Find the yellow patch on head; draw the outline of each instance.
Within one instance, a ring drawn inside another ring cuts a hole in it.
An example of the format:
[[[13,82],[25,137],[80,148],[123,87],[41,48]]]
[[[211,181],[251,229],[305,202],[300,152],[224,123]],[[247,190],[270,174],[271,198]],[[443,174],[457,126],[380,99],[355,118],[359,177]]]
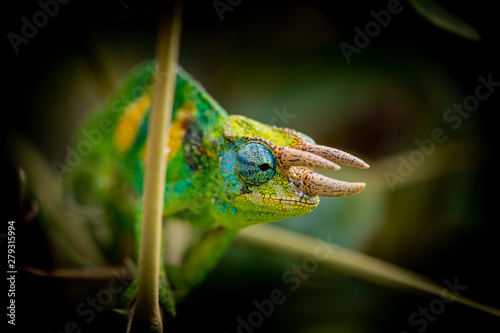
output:
[[[151,94],[147,94],[140,97],[128,107],[118,121],[114,137],[116,146],[121,153],[126,152],[132,145],[142,124],[142,122],[150,105],[151,99]]]

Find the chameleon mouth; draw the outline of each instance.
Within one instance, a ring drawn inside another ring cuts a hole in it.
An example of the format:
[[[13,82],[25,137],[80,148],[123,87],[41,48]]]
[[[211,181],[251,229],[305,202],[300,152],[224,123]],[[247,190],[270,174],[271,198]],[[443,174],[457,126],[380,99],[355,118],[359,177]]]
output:
[[[301,196],[279,195],[263,195],[255,191],[250,193],[246,193],[245,195],[248,199],[254,203],[279,208],[286,210],[295,209],[299,207],[306,207],[312,209],[316,207],[319,203],[319,198],[316,196],[311,196],[304,194]]]
[[[268,197],[264,197],[264,199],[271,200],[275,200],[281,202],[297,203],[300,204],[311,206],[315,206],[319,204],[319,198],[316,196],[312,197],[305,198],[307,197],[305,197],[296,199],[294,198],[281,198],[275,197],[277,198]]]

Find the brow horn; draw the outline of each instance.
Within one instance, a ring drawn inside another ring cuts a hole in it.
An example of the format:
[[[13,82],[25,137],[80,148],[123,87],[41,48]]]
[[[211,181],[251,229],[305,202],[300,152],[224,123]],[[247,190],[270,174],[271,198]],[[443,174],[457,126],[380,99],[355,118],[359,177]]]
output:
[[[308,152],[284,146],[285,147],[276,147],[278,162],[282,167],[299,166],[322,169],[327,170],[339,170],[340,166],[330,160],[324,158],[313,153]]]
[[[309,152],[316,155],[320,156],[332,162],[333,162],[348,166],[352,166],[364,169],[370,168],[368,164],[362,160],[352,155],[341,150],[321,145],[318,145],[307,140],[298,132],[292,129],[288,128],[283,128],[282,130],[285,134],[291,138],[294,138],[294,142],[290,146],[294,148],[303,151]]]
[[[307,143],[302,145],[301,150],[303,150],[322,157],[330,161],[344,165],[348,166],[352,166],[364,169],[370,168],[368,164],[362,160],[346,152],[333,148],[321,145],[311,144]]]

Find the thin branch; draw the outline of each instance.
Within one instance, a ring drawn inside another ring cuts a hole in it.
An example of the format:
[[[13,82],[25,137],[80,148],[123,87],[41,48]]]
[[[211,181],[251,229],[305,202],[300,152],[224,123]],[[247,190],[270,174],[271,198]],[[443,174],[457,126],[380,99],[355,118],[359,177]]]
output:
[[[139,270],[137,294],[129,327],[130,332],[140,331],[161,332],[163,328],[159,303],[159,283],[161,256],[161,247],[162,223],[167,157],[164,150],[168,145],[168,132],[170,127],[175,91],[176,71],[179,51],[181,22],[181,14],[180,1],[177,1],[174,7],[166,13],[160,25],[157,47],[157,76],[160,72],[165,79],[158,82],[153,93],[153,104],[149,120],[147,152],[144,185],[143,210],[143,217],[141,233],[141,245],[139,257]]]
[[[134,277],[134,275],[127,266],[105,266],[97,267],[75,268],[67,268],[45,269],[24,265],[23,269],[27,272],[37,276],[60,281],[98,282],[102,283],[114,278],[120,277],[127,280],[132,281]]]
[[[463,304],[491,314],[500,317],[500,310],[480,303],[465,297],[457,295],[445,287],[425,277],[377,258],[355,251],[330,244],[320,240],[278,227],[266,225],[258,225],[241,230],[238,235],[238,240],[275,251],[289,253],[296,256],[305,257],[311,256],[317,258],[319,263],[333,270],[342,272],[381,284],[393,287],[404,287],[425,292]]]

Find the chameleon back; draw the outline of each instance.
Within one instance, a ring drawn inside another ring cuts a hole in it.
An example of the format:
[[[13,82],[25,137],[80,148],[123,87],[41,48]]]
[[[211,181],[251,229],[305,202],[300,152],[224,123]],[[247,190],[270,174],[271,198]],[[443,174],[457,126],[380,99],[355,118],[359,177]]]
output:
[[[177,77],[172,123],[169,135],[169,143],[165,150],[168,155],[167,180],[165,191],[165,214],[195,205],[210,196],[209,180],[218,163],[218,146],[223,137],[222,124],[228,115],[212,97],[188,74],[179,67]],[[147,142],[148,122],[154,85],[165,77],[160,73],[156,73],[154,61],[149,61],[133,70],[124,85],[110,101],[104,112],[99,112],[86,123],[77,138],[77,143],[85,139],[85,134],[97,129],[106,128],[102,141],[90,155],[84,158],[80,171],[99,175],[95,191],[105,191],[114,183],[122,181],[131,184],[137,195],[142,195],[145,156],[147,152]]]

